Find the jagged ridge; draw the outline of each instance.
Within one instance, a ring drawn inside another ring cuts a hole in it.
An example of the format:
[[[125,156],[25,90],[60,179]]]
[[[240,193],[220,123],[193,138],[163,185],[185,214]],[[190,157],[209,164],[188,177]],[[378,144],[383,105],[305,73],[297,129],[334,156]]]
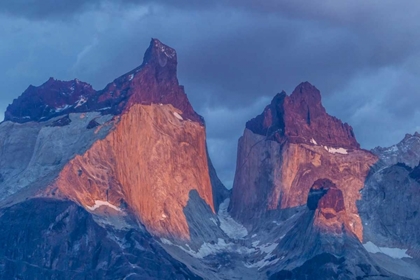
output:
[[[76,79],[72,81],[61,81],[51,78],[45,83],[39,87],[29,86],[27,90],[8,107],[5,113],[5,121],[11,121],[21,123],[32,121],[45,121],[58,116],[78,112],[99,111],[105,114],[119,114],[134,104],[171,104],[182,111],[182,117],[204,124],[203,118],[196,113],[189,102],[183,87],[178,85],[177,74],[177,56],[175,50],[165,45],[156,39],[152,39],[150,44],[144,56],[143,62],[140,66],[116,79],[102,90],[96,91],[88,84]]]
[[[246,123],[246,127],[256,134],[263,135],[280,143],[287,141],[293,143],[304,143],[311,144],[316,143],[324,146],[336,148],[357,149],[360,147],[356,139],[352,128],[347,123],[343,123],[338,119],[327,114],[321,102],[321,96],[319,90],[308,82],[304,82],[297,86],[290,96],[283,92],[276,95],[273,99],[270,105],[267,106],[262,114],[251,120]]]

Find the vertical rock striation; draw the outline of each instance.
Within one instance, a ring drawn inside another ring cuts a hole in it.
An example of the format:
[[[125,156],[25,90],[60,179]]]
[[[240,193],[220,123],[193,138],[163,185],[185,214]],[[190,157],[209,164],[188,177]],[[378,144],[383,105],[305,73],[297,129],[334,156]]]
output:
[[[177,56],[175,50],[153,38],[140,66],[116,79],[102,90],[96,91],[89,85],[77,80],[66,82],[51,79],[39,87],[30,87],[7,108],[5,123],[15,122],[28,126],[34,123],[41,128],[45,125],[52,128],[47,132],[54,134],[53,128],[67,130],[77,124],[77,129],[87,131],[89,135],[96,135],[106,128],[107,134],[93,137],[85,146],[74,149],[72,157],[58,165],[54,165],[54,172],[49,176],[54,180],[44,183],[49,187],[37,190],[37,196],[46,196],[75,201],[93,213],[102,205],[116,209],[120,212],[128,211],[133,212],[152,234],[162,237],[189,240],[189,226],[183,211],[188,203],[190,192],[195,191],[214,213],[218,205],[227,195],[227,191],[218,179],[207,155],[204,119],[196,113],[189,102],[183,87],[179,85],[177,77]],[[102,116],[108,116],[106,123],[100,121],[100,116],[91,117],[84,112],[98,111]],[[72,122],[72,118],[85,120]],[[84,128],[80,128],[80,123],[86,123]],[[212,182],[218,185],[212,189]],[[73,143],[68,143],[70,151]]]
[[[234,217],[251,226],[257,219],[272,211],[304,205],[307,200],[310,186],[319,179],[328,178],[342,191],[344,198],[344,205],[349,213],[349,222],[355,234],[362,240],[362,226],[356,205],[356,201],[360,198],[360,193],[371,166],[377,161],[376,156],[369,152],[361,149],[355,138],[352,128],[348,124],[344,124],[338,119],[327,114],[321,103],[320,91],[306,81],[300,84],[289,97],[283,92],[275,96],[270,105],[266,107],[263,113],[247,123],[244,135],[239,139],[237,165],[231,202],[230,211]]]

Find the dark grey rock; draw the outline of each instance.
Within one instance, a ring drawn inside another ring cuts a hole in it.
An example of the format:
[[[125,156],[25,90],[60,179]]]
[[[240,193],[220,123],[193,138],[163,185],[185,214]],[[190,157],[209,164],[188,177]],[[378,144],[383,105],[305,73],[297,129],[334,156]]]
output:
[[[49,199],[33,199],[1,210],[0,227],[0,279],[7,279],[202,279],[189,271],[186,266],[175,260],[160,247],[149,234],[140,228],[119,230],[111,227],[104,228],[97,224],[90,213],[73,203]]]

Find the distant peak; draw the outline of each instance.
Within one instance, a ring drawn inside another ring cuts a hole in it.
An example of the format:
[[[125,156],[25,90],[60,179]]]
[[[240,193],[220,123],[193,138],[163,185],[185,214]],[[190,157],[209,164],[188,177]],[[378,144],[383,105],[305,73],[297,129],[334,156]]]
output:
[[[312,104],[321,104],[321,95],[319,90],[314,86],[310,83],[306,81],[299,84],[295,89],[290,96],[293,99],[302,99],[306,100]]]
[[[81,105],[84,105],[86,99],[95,94],[95,91],[90,84],[78,81],[79,80],[62,81],[50,77],[47,81],[40,86],[29,86],[21,96],[14,100],[12,104],[9,105],[5,113],[5,120],[20,122],[36,121],[47,120],[55,116],[66,113],[73,108],[86,109]]]
[[[414,136],[408,133],[406,133],[402,141],[405,141],[413,137]]]
[[[77,79],[69,80],[70,81],[59,80],[52,77],[50,77],[47,81],[40,86],[41,87],[45,87],[58,86],[64,88],[70,88],[73,86],[77,86],[75,85],[91,88],[93,87],[89,84],[85,82],[81,81]]]
[[[419,138],[420,138],[420,134],[416,131],[413,135],[409,134],[410,133],[405,134],[405,136],[402,141],[402,142],[405,141],[406,141],[414,137]]]
[[[166,54],[173,57],[175,54],[176,56],[176,51],[172,48],[164,44],[159,40],[155,38],[152,38],[150,45],[164,53],[166,52]]]
[[[285,91],[281,91],[281,92],[276,94],[273,98],[271,102],[271,105],[275,105],[282,104],[284,99],[287,95]]]
[[[177,61],[177,56],[176,51],[172,48],[164,44],[160,41],[158,39],[152,38],[148,48],[145,53],[144,58],[144,62],[142,63],[156,63],[160,65],[161,67],[165,67],[168,63],[176,65]]]
[[[288,97],[284,91],[275,95],[271,102],[260,115],[247,122],[246,127],[254,133],[266,136],[267,139],[274,140],[280,143],[287,141],[294,143],[305,143],[337,148],[354,149],[358,149],[359,145],[356,140],[352,128],[347,124],[343,123],[335,117],[328,115],[322,104],[320,91],[314,86],[308,82],[303,82],[297,86],[291,95]]]
[[[317,90],[316,87],[309,82],[307,81],[303,82],[302,82],[295,88],[298,88],[302,90],[302,91],[305,90],[313,90],[313,89]]]

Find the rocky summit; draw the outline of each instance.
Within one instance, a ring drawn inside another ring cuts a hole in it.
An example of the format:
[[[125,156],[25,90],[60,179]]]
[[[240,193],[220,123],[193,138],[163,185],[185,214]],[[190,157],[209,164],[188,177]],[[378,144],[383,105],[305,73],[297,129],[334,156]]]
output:
[[[277,94],[261,114],[246,123],[243,135],[238,142],[237,163],[233,189],[228,191],[219,179],[207,151],[204,119],[195,112],[177,78],[177,52],[156,39],[152,39],[140,66],[117,78],[101,90],[95,90],[88,84],[77,80],[61,81],[51,78],[41,86],[31,86],[8,107],[0,129],[0,279],[327,279],[420,279],[420,137],[418,133],[406,136],[402,142],[388,148],[379,147],[369,151],[361,148],[351,126],[328,114],[322,104],[320,91],[308,82],[302,83],[289,95],[284,92]]]

